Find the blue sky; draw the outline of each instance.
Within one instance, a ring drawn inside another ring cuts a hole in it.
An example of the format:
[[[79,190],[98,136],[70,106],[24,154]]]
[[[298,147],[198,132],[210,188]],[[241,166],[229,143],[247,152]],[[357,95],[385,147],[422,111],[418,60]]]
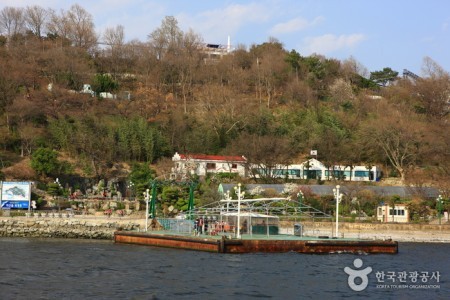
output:
[[[353,57],[370,71],[377,71],[387,66],[401,73],[404,68],[421,75],[424,57],[429,57],[446,70],[450,72],[450,0],[379,0],[375,1],[355,0],[240,0],[209,1],[201,0],[84,0],[72,1],[50,0],[0,0],[0,10],[5,6],[24,7],[28,5],[38,5],[48,8],[68,10],[76,2],[93,15],[97,31],[100,35],[107,27],[124,26],[127,40],[137,39],[141,41],[147,41],[147,35],[160,26],[164,16],[173,16],[178,20],[180,28],[185,31],[191,28],[208,43],[226,44],[229,35],[233,46],[259,44],[267,41],[269,37],[276,37],[288,51],[294,49],[304,56],[314,53],[341,60]]]

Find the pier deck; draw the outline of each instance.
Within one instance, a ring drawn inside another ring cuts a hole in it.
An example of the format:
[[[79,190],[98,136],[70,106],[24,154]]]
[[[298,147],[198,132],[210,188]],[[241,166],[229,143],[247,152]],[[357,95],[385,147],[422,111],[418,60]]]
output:
[[[183,249],[222,253],[254,253],[258,252],[273,253],[289,252],[308,253],[383,253],[394,254],[398,253],[398,242],[390,240],[333,239],[328,238],[302,237],[291,235],[270,235],[269,237],[265,235],[242,235],[241,239],[235,239],[224,236],[195,236],[163,231],[141,232],[117,231],[114,235],[114,242]]]

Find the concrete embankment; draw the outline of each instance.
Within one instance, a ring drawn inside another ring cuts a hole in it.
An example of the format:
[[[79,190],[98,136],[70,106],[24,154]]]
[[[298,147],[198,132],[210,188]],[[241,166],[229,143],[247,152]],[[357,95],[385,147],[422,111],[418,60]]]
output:
[[[115,230],[125,230],[136,231],[143,227],[143,220],[112,218],[105,219],[93,218],[79,218],[75,217],[71,218],[34,218],[18,217],[10,218],[4,217],[0,219],[0,237],[29,237],[52,238],[70,238],[93,239],[113,239]]]
[[[113,239],[115,231],[120,229],[124,231],[143,231],[145,227],[145,219],[141,218],[90,216],[75,216],[66,218],[34,217],[0,217],[0,237],[34,237],[57,238]],[[435,225],[427,224],[397,224],[375,223],[359,223],[339,222],[339,237],[378,240],[390,239],[401,242],[437,242],[450,243],[450,224]],[[335,222],[301,222],[304,236],[309,236],[313,237],[324,236],[335,237]],[[289,234],[294,234],[294,225],[300,222],[288,221],[280,221],[280,233]]]
[[[412,224],[390,223],[367,223],[339,222],[339,237],[366,239],[379,239],[383,240],[390,239],[401,242],[427,242],[450,243],[450,224]],[[324,236],[335,237],[335,222],[302,222],[299,224],[303,225],[303,234],[307,236]],[[300,222],[282,221],[280,225],[281,228],[280,233],[294,234],[294,224]]]

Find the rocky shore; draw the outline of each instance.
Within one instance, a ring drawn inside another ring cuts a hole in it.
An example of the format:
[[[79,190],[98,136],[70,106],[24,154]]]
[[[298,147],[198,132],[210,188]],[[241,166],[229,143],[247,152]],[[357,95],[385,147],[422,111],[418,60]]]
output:
[[[0,220],[0,237],[29,237],[52,238],[69,238],[92,239],[108,239],[112,240],[116,230],[125,230],[136,231],[140,229],[142,225],[136,220],[131,219],[93,218],[83,218],[79,217],[65,218],[38,218],[16,217],[12,218],[2,217]]]

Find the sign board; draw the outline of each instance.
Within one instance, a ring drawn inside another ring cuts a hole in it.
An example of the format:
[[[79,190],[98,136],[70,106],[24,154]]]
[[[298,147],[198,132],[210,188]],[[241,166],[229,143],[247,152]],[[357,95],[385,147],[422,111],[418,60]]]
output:
[[[30,205],[31,191],[31,182],[2,182],[1,198],[0,201],[2,209],[28,209]]]
[[[317,150],[311,150],[310,153],[311,156],[317,156]]]

